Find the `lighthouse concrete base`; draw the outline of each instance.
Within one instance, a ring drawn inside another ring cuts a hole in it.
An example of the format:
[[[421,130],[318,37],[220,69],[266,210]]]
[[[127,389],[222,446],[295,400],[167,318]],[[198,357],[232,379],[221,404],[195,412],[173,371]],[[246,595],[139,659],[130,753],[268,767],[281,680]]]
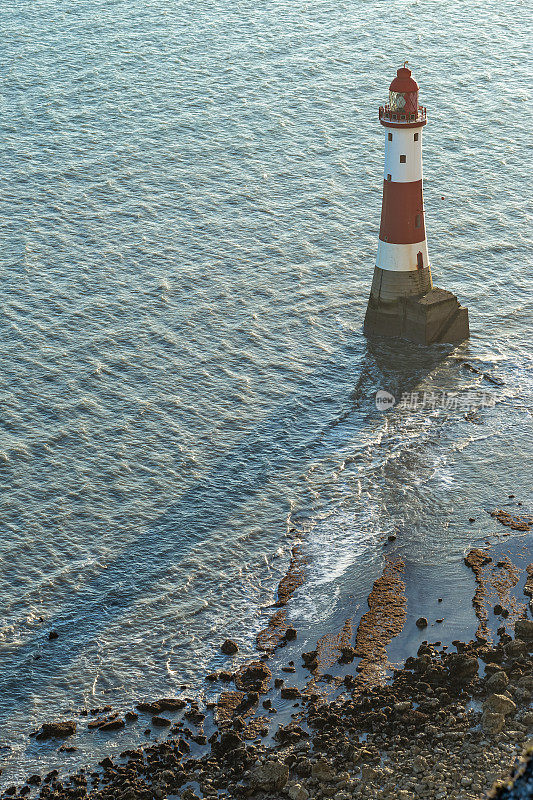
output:
[[[420,344],[448,343],[461,341],[469,337],[468,309],[461,306],[455,295],[449,291],[435,287],[423,294],[402,296],[395,299],[384,299],[371,293],[365,318],[364,333],[369,336],[376,335],[404,338]]]

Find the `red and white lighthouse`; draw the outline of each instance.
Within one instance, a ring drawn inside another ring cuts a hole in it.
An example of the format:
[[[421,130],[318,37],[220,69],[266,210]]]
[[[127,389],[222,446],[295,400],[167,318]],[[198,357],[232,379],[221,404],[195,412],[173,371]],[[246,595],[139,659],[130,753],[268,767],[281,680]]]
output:
[[[385,158],[381,220],[374,277],[365,322],[365,333],[398,336],[427,344],[434,342],[455,341],[468,337],[468,310],[461,307],[453,293],[433,288],[425,228],[422,176],[422,133],[427,121],[426,108],[418,103],[419,87],[405,63],[389,86],[389,103],[379,108],[379,119],[385,133]]]

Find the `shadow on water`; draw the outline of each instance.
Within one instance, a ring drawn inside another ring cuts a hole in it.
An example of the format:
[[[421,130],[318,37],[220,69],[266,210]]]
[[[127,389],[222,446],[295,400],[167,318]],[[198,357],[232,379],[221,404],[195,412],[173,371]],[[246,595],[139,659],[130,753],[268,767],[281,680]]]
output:
[[[363,354],[354,347],[348,348],[334,360],[329,359],[322,362],[312,376],[314,385],[323,387],[329,403],[317,392],[303,408],[300,398],[291,400],[275,409],[241,438],[240,442],[217,460],[207,474],[184,492],[176,503],[80,590],[60,597],[61,608],[49,624],[60,632],[61,647],[36,661],[35,656],[44,642],[45,634],[42,630],[19,646],[2,655],[0,662],[0,695],[3,699],[0,719],[5,719],[15,708],[51,682],[67,676],[73,662],[98,636],[111,619],[117,618],[164,577],[168,577],[168,569],[182,559],[194,547],[205,540],[271,480],[278,471],[297,463],[300,474],[305,459],[319,455],[328,444],[328,431],[357,414],[363,426],[380,415],[375,406],[375,390],[383,388],[398,396],[405,391],[412,391],[420,381],[450,354],[452,347],[423,348],[403,341],[376,340],[365,344]],[[350,396],[347,392],[344,409],[332,411],[330,398],[331,380],[337,380],[348,387],[356,359],[359,363],[357,382]],[[317,419],[327,419],[321,408],[327,409],[330,421],[317,430]]]

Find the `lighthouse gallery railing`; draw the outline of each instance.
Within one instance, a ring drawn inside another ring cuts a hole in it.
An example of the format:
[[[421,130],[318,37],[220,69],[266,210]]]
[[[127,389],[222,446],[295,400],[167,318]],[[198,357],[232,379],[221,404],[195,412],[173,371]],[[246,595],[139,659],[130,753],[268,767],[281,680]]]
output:
[[[389,104],[379,107],[379,120],[383,118],[393,122],[426,122],[426,107],[418,106],[418,110],[416,114],[414,112],[408,113],[402,113],[397,110],[392,110]]]

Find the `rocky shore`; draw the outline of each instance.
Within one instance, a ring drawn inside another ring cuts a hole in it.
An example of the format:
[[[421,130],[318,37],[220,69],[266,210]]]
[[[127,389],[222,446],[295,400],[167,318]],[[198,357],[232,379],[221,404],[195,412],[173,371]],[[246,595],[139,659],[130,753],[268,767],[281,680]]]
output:
[[[533,564],[526,567],[522,603],[509,590],[518,585],[519,572],[510,561],[493,559],[488,550],[474,549],[465,556],[465,563],[473,570],[477,584],[473,604],[479,623],[475,640],[448,645],[426,639],[400,668],[389,669],[386,647],[406,622],[401,560],[386,559],[383,574],[375,583],[354,639],[348,623],[337,636],[323,637],[315,650],[301,653],[301,665],[291,660],[272,673],[272,653],[297,640],[297,632],[285,618],[276,620],[262,638],[263,654],[256,660],[206,676],[210,685],[220,688],[217,701],[201,705],[195,698],[174,697],[143,701],[123,715],[106,707],[83,712],[89,719],[48,722],[35,732],[38,739],[57,740],[60,751],[66,751],[79,723],[100,731],[118,730],[129,724],[147,724],[146,735],[159,732],[161,738],[122,752],[118,758],[105,758],[95,767],[64,776],[54,769],[46,775],[32,774],[23,785],[8,786],[4,798],[38,797],[47,800],[137,800],[243,798],[304,800],[381,798],[385,800],[476,800],[488,796],[497,800],[527,797],[531,773],[531,737],[533,729],[533,623],[531,612]],[[231,660],[239,645],[227,639],[220,648]],[[501,623],[493,640],[489,622],[496,617]],[[291,566],[299,582],[301,566],[295,555]],[[424,631],[428,621],[421,617],[414,624]],[[286,582],[287,600],[293,587]],[[306,680],[296,681],[297,670]]]

